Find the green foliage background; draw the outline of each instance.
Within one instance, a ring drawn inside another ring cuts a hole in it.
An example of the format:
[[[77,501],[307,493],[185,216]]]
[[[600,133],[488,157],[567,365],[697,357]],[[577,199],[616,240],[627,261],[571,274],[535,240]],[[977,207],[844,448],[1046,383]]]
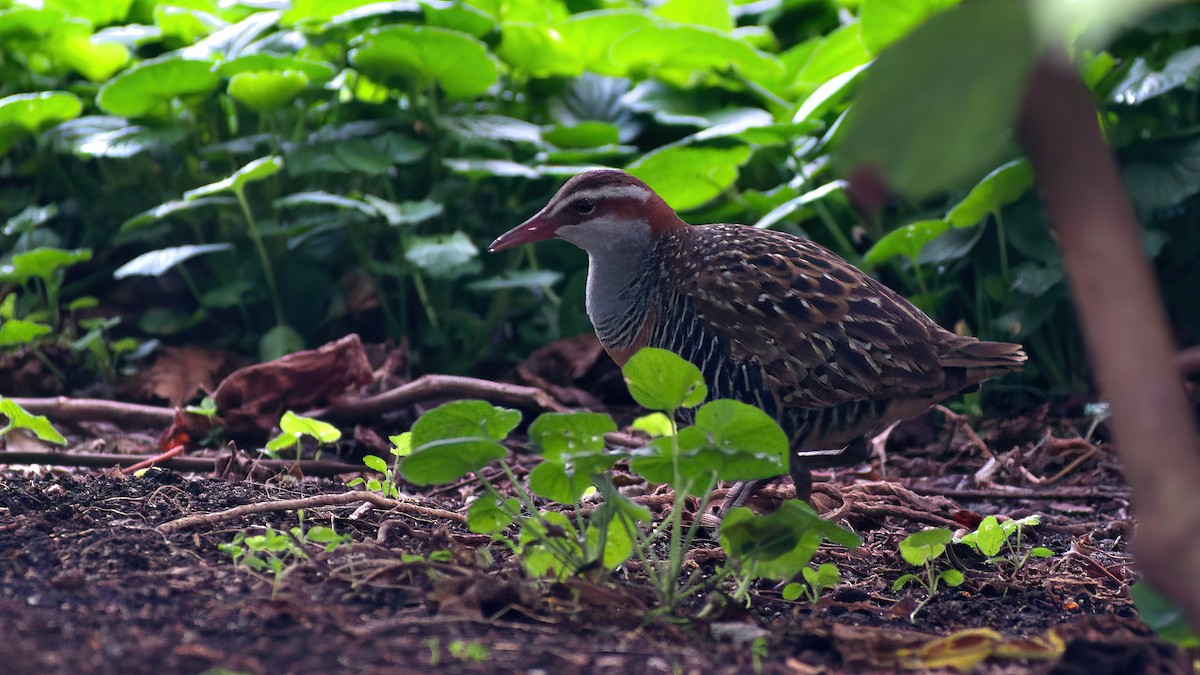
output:
[[[1032,352],[1030,380],[1062,392],[1086,386],[1086,370],[1057,251],[1018,147],[1001,137],[985,152],[955,141],[954,130],[1004,129],[1016,107],[1011,83],[1033,48],[1017,40],[974,40],[955,0],[673,0],[649,4],[624,0],[309,0],[221,3],[204,0],[45,0],[41,7],[0,0],[0,221],[0,321],[47,321],[55,303],[98,295],[100,308],[124,307],[125,334],[220,346],[268,356],[358,330],[368,339],[409,338],[418,370],[464,372],[513,362],[550,339],[589,331],[582,300],[585,257],[566,244],[547,244],[493,257],[481,253],[488,241],[535,212],[567,176],[591,165],[622,166],[650,183],[691,222],[739,222],[805,233],[882,277],[945,323],[988,338],[1024,341]],[[1103,126],[1119,156],[1182,341],[1198,340],[1200,151],[1196,100],[1200,46],[1200,6],[1170,5],[1106,42],[1085,41],[1092,26],[1073,24],[1072,57],[1095,96]],[[892,177],[903,194],[868,222],[852,210],[841,178],[847,161],[869,159],[873,148],[898,136],[907,141],[904,171]],[[68,270],[61,294],[44,292],[13,258],[44,247],[93,251]],[[967,101],[942,68],[994,87]],[[891,115],[912,136],[884,126],[896,97],[913,102]],[[847,115],[862,98],[862,122]]]

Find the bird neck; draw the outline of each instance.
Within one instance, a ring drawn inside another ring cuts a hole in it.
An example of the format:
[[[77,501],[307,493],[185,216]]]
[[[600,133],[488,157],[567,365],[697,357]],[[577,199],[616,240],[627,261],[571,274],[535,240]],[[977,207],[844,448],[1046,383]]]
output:
[[[639,252],[624,250],[601,250],[589,251],[589,262],[586,292],[586,309],[598,337],[603,345],[610,350],[628,347],[636,340],[643,325],[649,300],[651,296],[653,277],[650,263],[654,247],[647,247]]]

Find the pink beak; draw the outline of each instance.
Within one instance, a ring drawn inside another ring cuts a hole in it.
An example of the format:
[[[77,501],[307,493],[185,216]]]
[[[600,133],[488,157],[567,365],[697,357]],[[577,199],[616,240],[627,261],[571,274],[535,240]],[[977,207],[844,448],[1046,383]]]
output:
[[[557,226],[542,219],[542,212],[535,215],[520,225],[503,234],[492,242],[488,248],[489,252],[493,253],[538,241],[550,239],[556,236]]]

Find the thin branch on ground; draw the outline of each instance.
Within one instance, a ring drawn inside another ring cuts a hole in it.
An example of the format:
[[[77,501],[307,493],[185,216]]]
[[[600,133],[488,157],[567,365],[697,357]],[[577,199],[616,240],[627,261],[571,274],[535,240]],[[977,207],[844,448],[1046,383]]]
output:
[[[326,506],[343,506],[367,502],[379,508],[396,511],[410,515],[451,520],[460,524],[466,524],[465,516],[446,510],[420,506],[412,503],[386,498],[374,493],[363,491],[353,491],[345,493],[322,495],[312,497],[248,504],[215,513],[191,515],[161,524],[157,528],[161,533],[168,534],[192,527],[214,524],[248,515],[278,511],[316,508]]]
[[[12,451],[0,453],[0,463],[8,465],[25,465],[36,464],[93,468],[128,467],[160,457],[156,456],[90,453],[38,452]],[[257,459],[256,464],[273,471],[286,471],[295,468],[308,476],[327,476],[366,471],[366,466],[326,460],[289,460]],[[201,472],[212,472],[218,456],[205,457],[177,457],[154,462],[154,466],[180,471]]]

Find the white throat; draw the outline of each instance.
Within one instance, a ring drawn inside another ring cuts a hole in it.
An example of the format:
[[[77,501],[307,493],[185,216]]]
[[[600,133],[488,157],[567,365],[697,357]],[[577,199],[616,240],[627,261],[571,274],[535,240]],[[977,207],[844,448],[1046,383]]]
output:
[[[650,224],[643,221],[630,222],[608,217],[601,217],[580,225],[559,227],[558,236],[578,246],[588,253],[589,263],[586,291],[586,306],[587,312],[603,343],[623,321],[634,307],[635,299],[629,297],[627,292],[644,267],[652,249]]]

